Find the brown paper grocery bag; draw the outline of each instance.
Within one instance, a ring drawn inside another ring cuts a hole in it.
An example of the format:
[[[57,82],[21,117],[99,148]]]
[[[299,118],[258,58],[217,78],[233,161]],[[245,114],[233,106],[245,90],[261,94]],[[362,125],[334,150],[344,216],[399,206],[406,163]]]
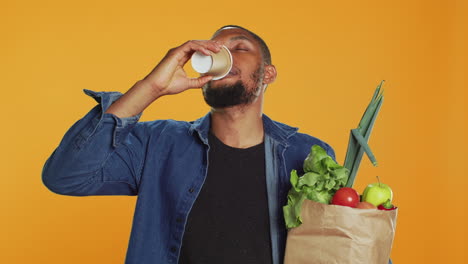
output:
[[[298,227],[290,229],[288,233],[284,264],[382,264],[388,264],[396,227],[397,209],[390,211],[386,211],[374,209],[359,209],[343,206],[322,204],[306,199],[302,206],[301,217],[303,223]]]

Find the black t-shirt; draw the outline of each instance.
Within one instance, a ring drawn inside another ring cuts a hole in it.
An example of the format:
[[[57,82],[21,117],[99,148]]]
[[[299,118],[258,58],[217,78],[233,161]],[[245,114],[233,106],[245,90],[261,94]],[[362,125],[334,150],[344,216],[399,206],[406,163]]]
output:
[[[207,177],[199,195],[190,212],[184,234],[179,264],[268,264],[272,263],[271,256],[271,242],[270,238],[265,169],[265,151],[263,143],[244,149],[234,148],[226,145],[210,133],[209,138],[210,145],[208,169]]]

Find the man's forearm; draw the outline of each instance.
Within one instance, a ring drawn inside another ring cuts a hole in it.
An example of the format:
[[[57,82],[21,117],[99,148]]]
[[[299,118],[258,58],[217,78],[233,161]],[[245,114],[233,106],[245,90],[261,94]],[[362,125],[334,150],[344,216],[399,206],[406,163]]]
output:
[[[120,118],[124,118],[134,116],[140,113],[145,109],[155,100],[161,96],[156,90],[152,88],[149,82],[144,79],[139,81],[134,85],[123,95],[111,105],[105,113],[110,113],[115,115]]]
[[[197,51],[209,55],[213,52],[219,52],[221,49],[221,44],[211,40],[202,41],[200,40],[192,40],[185,43],[178,47],[169,50],[165,57],[159,63],[144,79],[139,81],[128,91],[120,98],[111,105],[106,112],[114,115],[120,118],[131,117],[140,113],[155,100],[163,95],[168,95],[180,93],[188,89],[195,88],[200,88],[213,78],[213,76],[207,75],[196,78],[188,78],[183,68],[193,53]]]

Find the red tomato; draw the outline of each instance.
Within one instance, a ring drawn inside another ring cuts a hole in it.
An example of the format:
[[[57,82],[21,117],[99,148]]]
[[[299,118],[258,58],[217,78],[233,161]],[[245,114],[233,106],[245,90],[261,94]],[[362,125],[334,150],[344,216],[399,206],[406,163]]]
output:
[[[348,187],[343,187],[338,190],[335,194],[332,199],[331,204],[345,206],[353,207],[354,208],[360,201],[358,192],[352,188]]]

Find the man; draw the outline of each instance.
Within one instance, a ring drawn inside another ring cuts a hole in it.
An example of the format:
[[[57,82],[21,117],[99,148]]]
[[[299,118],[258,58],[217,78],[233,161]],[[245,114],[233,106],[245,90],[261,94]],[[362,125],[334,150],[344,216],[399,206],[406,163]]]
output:
[[[155,263],[207,264],[214,263],[269,263],[278,264],[283,262],[286,234],[282,212],[290,186],[289,171],[300,168],[312,145],[319,144],[334,158],[334,152],[330,146],[316,138],[300,133],[296,129],[270,119],[261,112],[266,87],[275,81],[277,73],[271,62],[269,49],[262,39],[247,29],[237,26],[225,26],[216,31],[211,40],[192,40],[172,49],[151,72],[123,95],[116,92],[84,91],[100,103],[70,128],[57,148],[45,164],[43,172],[43,182],[52,191],[59,194],[79,196],[92,195],[138,195],[126,263],[144,264]],[[206,116],[192,122],[165,120],[137,122],[143,110],[161,96],[172,95],[201,86],[204,98],[212,110]],[[222,44],[232,52],[233,66],[231,71],[224,79],[212,80],[212,75],[192,79],[186,77],[183,67],[195,51],[207,54],[220,50]]]

